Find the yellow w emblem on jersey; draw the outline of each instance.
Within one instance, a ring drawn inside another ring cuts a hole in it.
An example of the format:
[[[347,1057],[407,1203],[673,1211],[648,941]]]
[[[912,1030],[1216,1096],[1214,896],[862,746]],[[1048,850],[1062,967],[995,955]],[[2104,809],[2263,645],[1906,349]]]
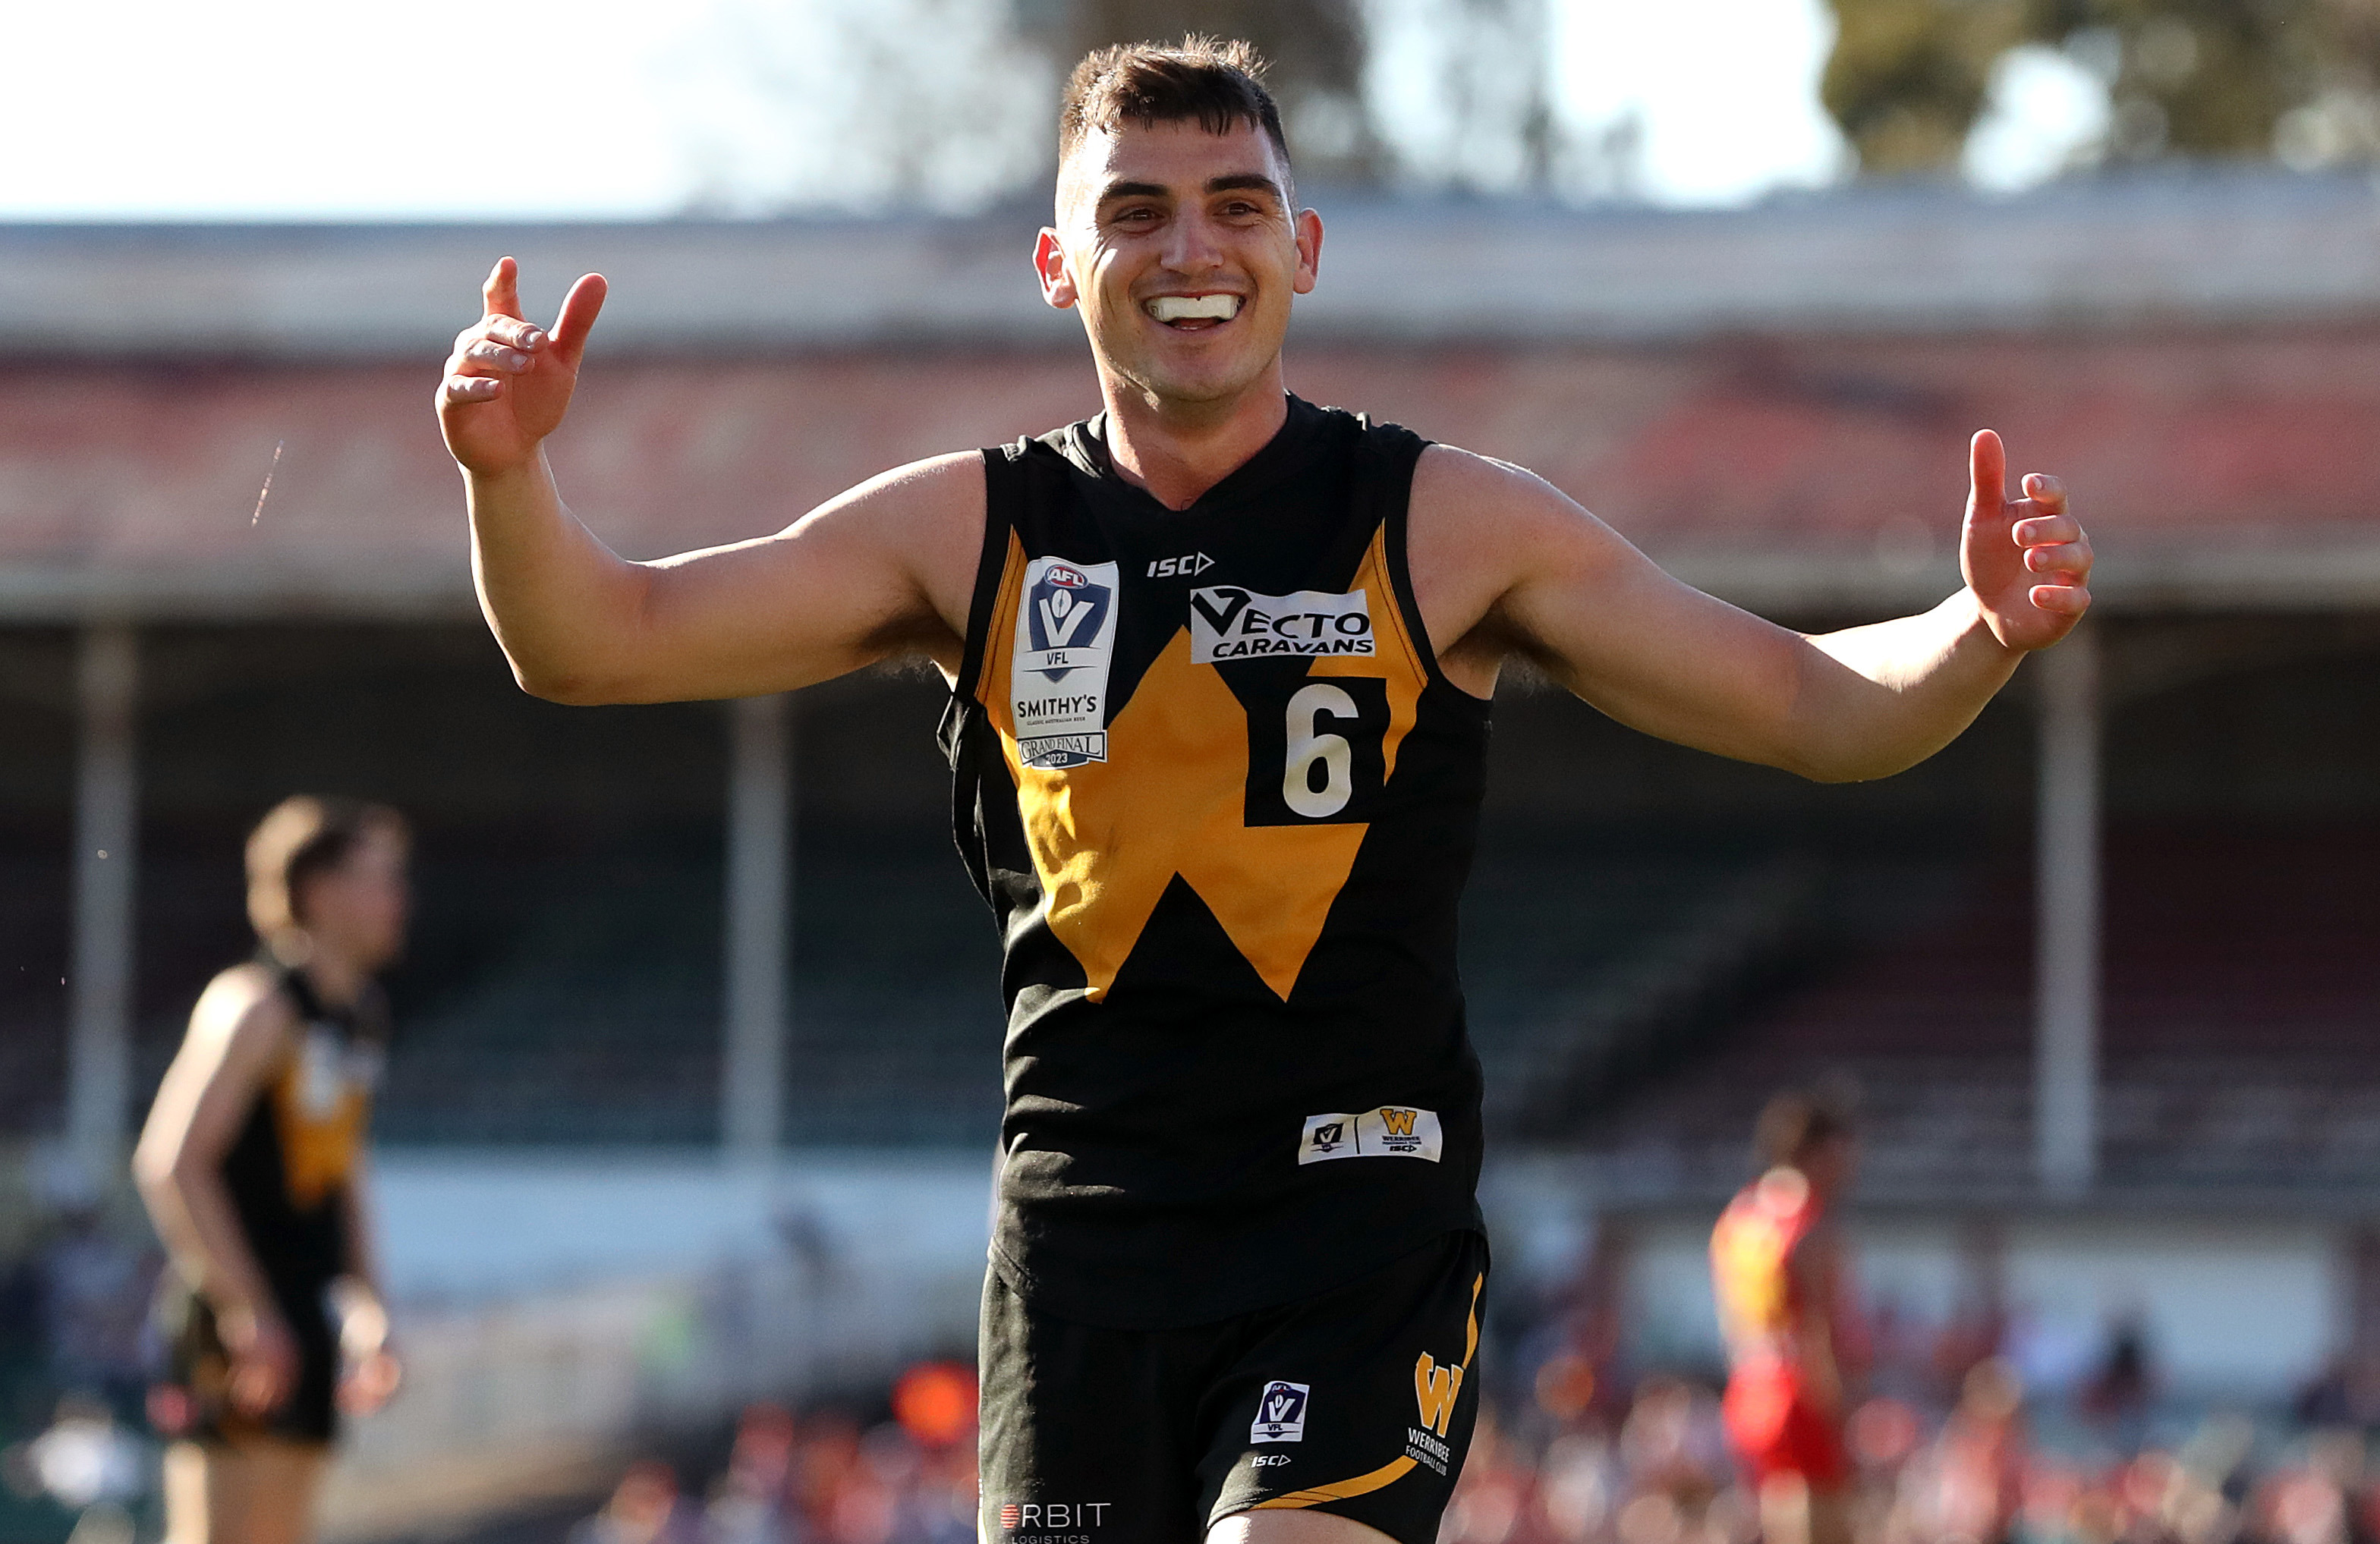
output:
[[[1398,1137],[1411,1137],[1418,1112],[1415,1110],[1382,1107],[1378,1113],[1388,1134]]]
[[[1418,1357],[1415,1370],[1415,1382],[1421,1425],[1443,1436],[1448,1432],[1465,1372],[1463,1366],[1438,1366],[1428,1353],[1425,1352]]]

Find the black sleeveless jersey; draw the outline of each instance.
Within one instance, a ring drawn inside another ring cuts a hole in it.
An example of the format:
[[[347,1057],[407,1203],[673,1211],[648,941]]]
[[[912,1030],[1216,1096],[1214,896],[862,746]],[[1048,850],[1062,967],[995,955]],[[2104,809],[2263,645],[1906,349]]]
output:
[[[341,1201],[367,1137],[370,1100],[383,1055],[386,1016],[381,998],[370,989],[354,1009],[334,1009],[322,1002],[302,972],[265,959],[265,967],[274,971],[298,1018],[289,1052],[270,1075],[222,1164],[223,1176],[245,1237],[278,1295],[302,1301],[348,1269]]]
[[[1291,398],[1286,425],[1257,456],[1180,513],[1113,473],[1099,417],[985,453],[989,516],[963,663],[944,724],[959,849],[1003,928],[1006,1096],[993,1264],[1035,1308],[1089,1323],[1137,1329],[1198,1323],[1308,1296],[1351,1279],[1445,1232],[1477,1227],[1480,1072],[1467,1039],[1455,959],[1458,899],[1473,855],[1488,728],[1488,705],[1447,682],[1421,626],[1405,564],[1405,514],[1419,437]]]

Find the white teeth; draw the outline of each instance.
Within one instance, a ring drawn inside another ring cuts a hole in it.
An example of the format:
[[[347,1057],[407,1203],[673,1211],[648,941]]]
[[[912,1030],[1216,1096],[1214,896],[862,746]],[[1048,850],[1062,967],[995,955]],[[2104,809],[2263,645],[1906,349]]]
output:
[[[1198,296],[1163,296],[1155,297],[1148,303],[1148,310],[1156,320],[1167,323],[1196,320],[1229,320],[1235,317],[1242,302],[1238,296],[1227,294],[1212,294]]]

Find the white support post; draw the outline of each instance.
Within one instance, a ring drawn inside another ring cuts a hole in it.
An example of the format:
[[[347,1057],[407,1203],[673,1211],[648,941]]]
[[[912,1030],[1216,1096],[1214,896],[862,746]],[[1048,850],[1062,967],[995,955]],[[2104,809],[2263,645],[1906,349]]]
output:
[[[84,1180],[104,1194],[124,1162],[128,1136],[138,802],[137,767],[138,649],[134,630],[117,624],[91,624],[80,634],[77,666],[78,745],[68,1007],[69,1030],[67,1146]]]
[[[722,1145],[732,1162],[758,1165],[771,1158],[783,1135],[785,1047],[789,1031],[789,967],[793,862],[791,728],[788,698],[772,694],[732,703],[726,857],[723,1044],[721,1099]]]
[[[2095,1178],[2101,949],[2101,707],[2099,647],[2095,630],[2087,625],[2034,660],[2040,694],[2039,778],[2036,828],[2036,952],[2035,1149],[2039,1181],[2046,1193],[2071,1198],[2088,1192]]]

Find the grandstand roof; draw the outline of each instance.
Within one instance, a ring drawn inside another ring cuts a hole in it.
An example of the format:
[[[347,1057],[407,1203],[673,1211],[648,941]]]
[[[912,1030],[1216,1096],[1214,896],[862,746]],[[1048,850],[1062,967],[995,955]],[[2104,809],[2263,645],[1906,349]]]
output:
[[[1323,281],[1293,332],[1293,386],[1537,468],[1689,577],[1756,606],[1840,610],[1916,603],[1944,592],[1968,429],[2000,427],[2021,464],[2067,473],[2106,554],[2101,593],[2119,607],[2374,606],[2380,586],[2380,195],[2364,180],[2226,174],[2084,182],[2010,200],[1917,187],[1791,199],[1737,212],[1572,211],[1482,204],[1329,204]],[[647,556],[771,529],[836,489],[909,457],[1039,430],[1097,405],[1074,320],[1040,306],[1025,258],[1031,214],[977,219],[548,226],[0,226],[0,617],[462,610],[470,605],[455,489],[428,412],[435,366],[497,252],[523,257],[534,308],[588,266],[615,282],[581,404],[555,450],[573,503],[625,552]],[[249,519],[276,444],[283,455],[262,517]]]

